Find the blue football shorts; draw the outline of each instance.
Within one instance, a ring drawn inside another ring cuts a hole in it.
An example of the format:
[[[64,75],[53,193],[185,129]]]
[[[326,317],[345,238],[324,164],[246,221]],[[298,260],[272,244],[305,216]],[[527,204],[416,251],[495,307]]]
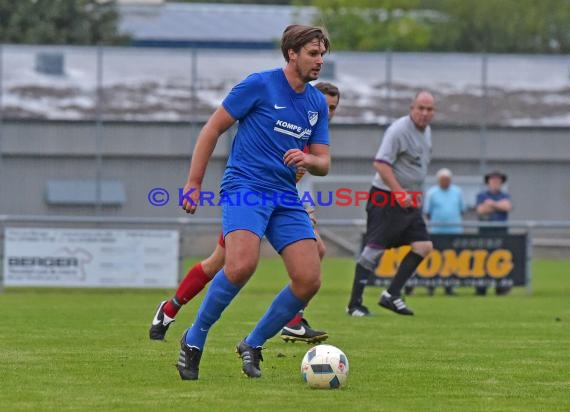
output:
[[[229,233],[236,230],[247,230],[256,234],[260,239],[265,235],[267,239],[275,250],[280,254],[286,246],[303,239],[317,239],[308,214],[299,201],[296,193],[280,192],[262,192],[246,188],[239,188],[229,191],[222,192],[220,200],[222,205],[222,225],[224,237]]]

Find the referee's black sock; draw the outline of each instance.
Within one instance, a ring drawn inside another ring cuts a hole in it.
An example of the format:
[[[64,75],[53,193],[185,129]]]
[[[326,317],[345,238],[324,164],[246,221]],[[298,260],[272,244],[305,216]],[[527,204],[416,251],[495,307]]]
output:
[[[368,282],[368,279],[370,275],[370,271],[364,267],[359,263],[357,263],[356,266],[354,278],[350,300],[348,307],[361,306],[363,301],[363,294],[365,287]]]
[[[410,251],[404,258],[401,263],[394,278],[391,283],[387,291],[393,296],[401,296],[401,291],[408,279],[412,277],[416,269],[423,259],[422,256],[412,251]]]

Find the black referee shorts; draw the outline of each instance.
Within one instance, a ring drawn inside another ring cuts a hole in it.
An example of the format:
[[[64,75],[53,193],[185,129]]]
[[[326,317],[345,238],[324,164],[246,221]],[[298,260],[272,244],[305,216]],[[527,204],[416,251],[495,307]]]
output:
[[[374,248],[387,249],[407,245],[417,241],[429,241],[430,239],[424,220],[421,213],[421,208],[404,208],[395,202],[391,202],[391,193],[372,186],[369,199],[366,206],[367,218],[367,228],[364,240],[365,244]],[[377,192],[383,192],[380,196],[374,197]],[[376,205],[371,201],[375,199]],[[384,203],[383,199],[388,199]]]

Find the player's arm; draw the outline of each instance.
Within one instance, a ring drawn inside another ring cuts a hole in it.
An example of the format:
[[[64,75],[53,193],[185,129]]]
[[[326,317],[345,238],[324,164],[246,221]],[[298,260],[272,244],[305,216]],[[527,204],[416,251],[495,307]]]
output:
[[[323,144],[315,144],[310,145],[309,149],[309,153],[306,160],[307,164],[306,169],[313,175],[320,176],[324,176],[328,174],[330,167],[330,152],[329,145]]]
[[[396,199],[401,199],[400,203],[403,207],[407,208],[412,206],[417,207],[422,203],[415,198],[403,188],[396,178],[391,165],[385,162],[380,161],[376,160],[374,163],[374,167],[379,174],[383,182],[389,187],[391,192],[397,196]],[[405,196],[399,194],[402,194],[405,193]]]
[[[374,163],[374,167],[379,174],[383,182],[389,187],[392,192],[403,192],[404,190],[396,178],[392,169],[391,165],[385,162],[375,161]]]
[[[317,121],[312,134],[307,144],[309,150],[302,151],[295,149],[291,149],[286,152],[284,156],[284,162],[288,165],[293,165],[298,168],[303,168],[311,174],[317,176],[325,176],[329,173],[331,159],[330,158],[328,122],[328,108],[325,96],[319,92],[319,97],[321,100],[321,104]]]
[[[400,202],[402,207],[409,207],[413,205],[418,206],[417,198],[413,198],[401,185],[395,176],[392,166],[399,156],[404,150],[393,126],[390,126],[386,131],[381,144],[374,158],[373,167],[378,173],[383,182],[387,185],[390,191],[397,197],[403,196],[403,201]],[[407,193],[404,198],[403,193]]]
[[[423,210],[425,219],[429,221],[431,218],[433,201],[432,200],[433,194],[433,190],[430,189],[427,194],[426,197],[426,201],[424,204]]]
[[[297,149],[289,149],[284,155],[284,163],[290,166],[294,166],[298,168],[303,168],[313,175],[320,176],[324,176],[328,174],[330,167],[330,151],[328,145],[315,143],[309,146],[309,153],[305,153],[301,150]]]
[[[184,193],[188,193],[191,189],[196,189],[188,196],[192,199],[193,203],[184,198],[182,207],[188,213],[194,213],[198,203],[202,181],[210,158],[220,136],[236,122],[229,113],[221,106],[212,114],[212,115],[199,133],[193,153],[187,180],[184,189]]]

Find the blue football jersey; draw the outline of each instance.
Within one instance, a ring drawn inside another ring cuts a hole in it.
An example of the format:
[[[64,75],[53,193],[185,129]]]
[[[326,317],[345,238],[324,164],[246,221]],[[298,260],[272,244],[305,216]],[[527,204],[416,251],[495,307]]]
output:
[[[256,190],[295,191],[295,180],[296,168],[284,165],[283,156],[287,150],[295,148],[302,150],[308,144],[329,144],[328,127],[328,113],[325,96],[318,90],[308,83],[302,93],[295,92],[289,84],[282,69],[278,68],[252,74],[234,87],[222,103],[226,111],[239,122],[221,185],[222,190],[230,190],[237,187],[249,187]]]

